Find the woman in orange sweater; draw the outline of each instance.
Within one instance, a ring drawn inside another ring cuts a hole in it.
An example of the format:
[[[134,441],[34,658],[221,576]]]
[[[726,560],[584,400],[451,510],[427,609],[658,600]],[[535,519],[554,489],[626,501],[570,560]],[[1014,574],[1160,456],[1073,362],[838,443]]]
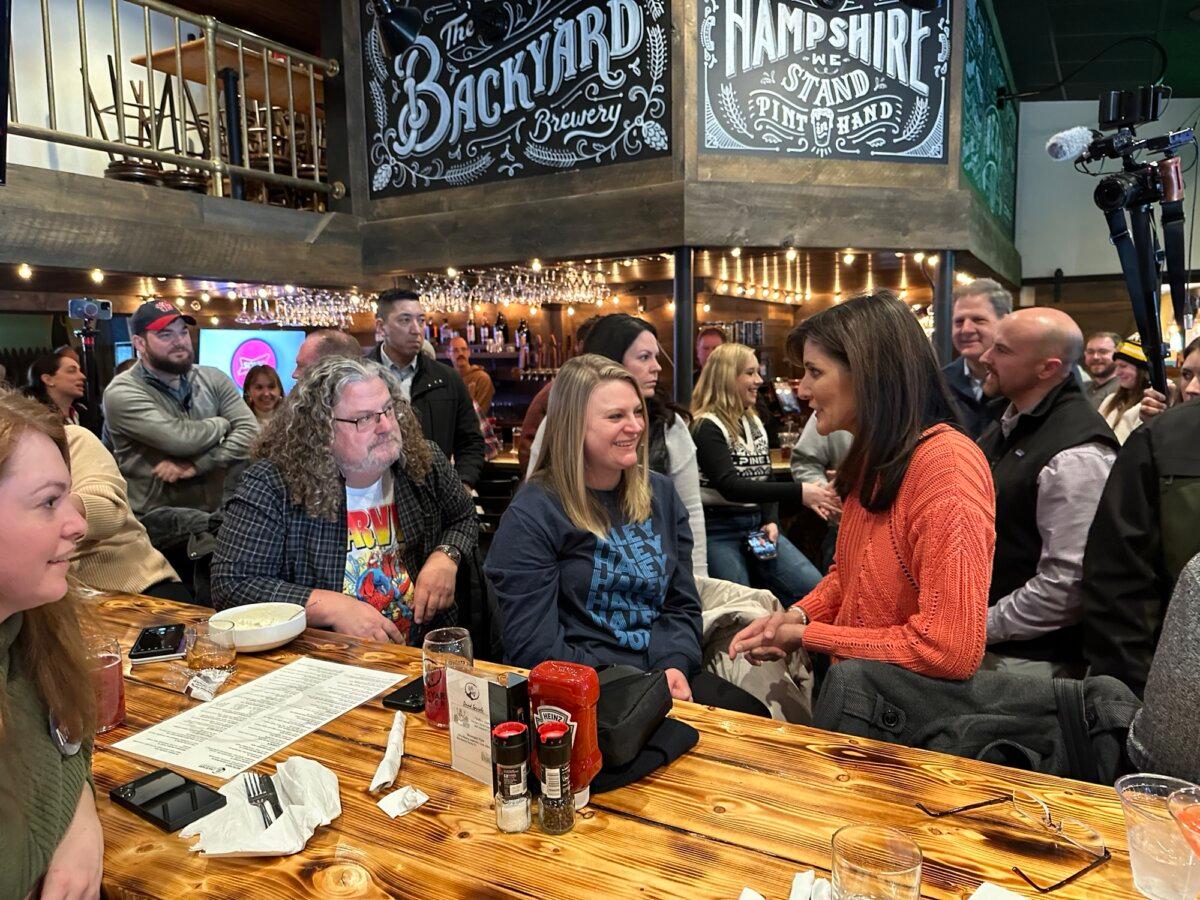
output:
[[[788,354],[805,368],[800,392],[812,407],[820,435],[846,429],[855,437],[834,483],[844,505],[833,566],[817,588],[787,611],[761,618],[742,630],[730,644],[730,656],[745,654],[752,663],[779,658],[800,646],[838,659],[855,658],[885,661],[928,676],[962,680],[974,675],[984,654],[987,606],[995,532],[993,484],[985,457],[972,441],[962,433],[930,345],[909,308],[885,290],[834,306],[801,323],[788,338]]]

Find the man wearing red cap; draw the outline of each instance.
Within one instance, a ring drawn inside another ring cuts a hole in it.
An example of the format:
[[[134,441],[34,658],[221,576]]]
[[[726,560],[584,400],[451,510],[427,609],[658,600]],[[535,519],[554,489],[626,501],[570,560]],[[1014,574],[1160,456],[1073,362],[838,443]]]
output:
[[[130,319],[131,338],[140,360],[134,367],[114,378],[104,394],[104,411],[119,466],[129,486],[128,501],[159,549],[168,550],[207,530],[209,514],[221,508],[227,473],[240,472],[248,458],[249,448],[259,429],[255,419],[232,380],[217,368],[195,365],[190,327],[197,323],[166,300],[152,300],[142,304]]]

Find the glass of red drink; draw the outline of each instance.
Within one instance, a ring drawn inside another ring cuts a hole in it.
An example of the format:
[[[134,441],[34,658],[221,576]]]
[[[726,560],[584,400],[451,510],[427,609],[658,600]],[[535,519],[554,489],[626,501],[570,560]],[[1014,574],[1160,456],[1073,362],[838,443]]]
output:
[[[1200,787],[1194,786],[1177,790],[1171,794],[1168,800],[1168,805],[1170,812],[1188,843],[1196,854],[1200,857]]]
[[[110,731],[125,721],[124,681],[120,646],[115,638],[104,636],[95,636],[88,641],[88,653],[96,699],[97,721],[96,733],[100,734]]]
[[[422,648],[422,657],[425,695],[425,714],[428,722],[436,727],[448,729],[449,717],[445,678],[446,667],[465,668],[473,664],[473,649],[468,630],[460,627],[432,629],[425,637]]]

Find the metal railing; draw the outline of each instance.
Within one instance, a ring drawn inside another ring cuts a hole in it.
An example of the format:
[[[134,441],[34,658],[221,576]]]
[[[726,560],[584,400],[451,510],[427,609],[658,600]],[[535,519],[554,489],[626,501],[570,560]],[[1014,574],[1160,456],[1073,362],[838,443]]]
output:
[[[112,53],[107,57],[113,102],[103,108],[95,95],[89,44],[98,34],[90,29],[84,0],[75,0],[81,95],[64,89],[63,70],[55,70],[55,44],[51,32],[50,0],[14,0],[14,18],[21,4],[40,4],[41,62],[45,72],[45,125],[20,119],[23,102],[35,98],[36,89],[17,83],[16,52],[10,53],[9,132],[14,135],[104,152],[111,158],[107,176],[146,183],[170,183],[170,177],[155,181],[155,174],[193,176],[190,189],[244,198],[247,185],[258,189],[258,199],[271,203],[270,188],[312,197],[312,208],[318,208],[316,197],[344,197],[344,185],[326,180],[321,102],[324,78],[337,75],[339,64],[157,0],[108,0]],[[122,47],[130,29],[121,16],[127,6],[140,11],[142,56],[124,60]],[[83,132],[61,128],[59,111],[77,103],[82,104]],[[151,13],[166,17],[168,47],[155,51]],[[142,160],[150,170],[123,174],[120,165]],[[200,36],[180,37],[184,25],[196,26]],[[194,97],[192,85],[203,86],[200,102]],[[124,80],[130,67],[140,78]],[[38,52],[29,43],[21,51]],[[105,123],[116,125],[112,135]]]

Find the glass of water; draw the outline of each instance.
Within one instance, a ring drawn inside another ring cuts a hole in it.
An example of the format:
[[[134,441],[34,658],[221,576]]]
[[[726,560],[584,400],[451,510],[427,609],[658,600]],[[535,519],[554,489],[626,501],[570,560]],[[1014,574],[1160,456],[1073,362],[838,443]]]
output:
[[[1144,896],[1157,900],[1193,900],[1200,891],[1200,861],[1192,851],[1171,816],[1168,799],[1174,792],[1191,786],[1187,781],[1153,774],[1134,774],[1117,779],[1115,788],[1121,801],[1127,830],[1130,862],[1135,886]]]
[[[903,833],[891,828],[866,825],[853,825],[840,828],[832,838],[832,900],[920,900],[922,854],[918,845]]]

